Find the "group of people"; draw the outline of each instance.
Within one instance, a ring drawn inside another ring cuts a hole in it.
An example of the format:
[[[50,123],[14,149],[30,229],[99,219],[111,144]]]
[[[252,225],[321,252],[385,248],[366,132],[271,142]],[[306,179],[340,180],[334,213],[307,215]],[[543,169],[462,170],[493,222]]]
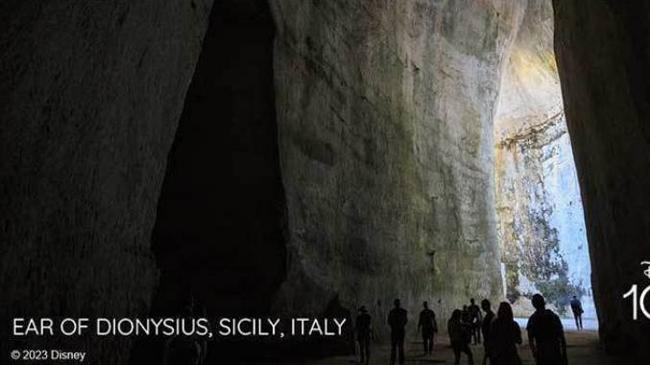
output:
[[[501,302],[495,314],[492,310],[490,300],[482,299],[480,308],[472,298],[469,306],[454,310],[447,324],[447,329],[456,364],[460,363],[461,355],[465,354],[470,365],[474,365],[474,359],[470,344],[480,344],[483,338],[484,353],[483,364],[498,365],[522,365],[518,352],[518,347],[522,342],[521,330],[514,318],[512,307],[508,302]],[[560,365],[567,364],[566,344],[563,327],[559,316],[547,308],[544,297],[540,294],[534,294],[532,301],[535,311],[530,317],[526,328],[528,336],[530,348],[537,365]],[[391,332],[391,350],[390,361],[392,365],[397,361],[401,364],[405,362],[404,351],[405,329],[407,322],[407,311],[401,307],[400,299],[395,299],[393,308],[388,314],[388,322]],[[423,339],[424,355],[431,355],[433,351],[434,337],[438,330],[435,314],[425,301],[419,317],[417,328]],[[357,338],[359,343],[361,364],[368,364],[370,360],[370,345],[372,333],[371,317],[363,305],[359,310],[356,325]]]

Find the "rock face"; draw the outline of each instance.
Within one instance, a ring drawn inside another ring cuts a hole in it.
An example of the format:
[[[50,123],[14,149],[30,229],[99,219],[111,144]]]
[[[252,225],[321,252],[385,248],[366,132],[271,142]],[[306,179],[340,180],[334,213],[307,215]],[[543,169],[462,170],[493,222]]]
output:
[[[271,1],[277,34],[273,51],[269,17],[257,11],[265,1],[219,1],[223,16],[211,15],[209,37],[203,42],[211,6],[210,1],[124,2],[85,3],[65,1],[54,4],[35,1],[2,4],[1,154],[3,206],[1,282],[3,292],[2,321],[15,316],[144,316],[158,279],[151,249],[163,274],[154,302],[155,314],[173,310],[156,305],[184,297],[176,289],[185,285],[204,294],[217,287],[216,292],[199,298],[214,311],[248,302],[247,312],[337,313],[366,304],[377,318],[384,318],[394,297],[400,297],[409,310],[416,311],[422,300],[430,300],[442,319],[471,296],[498,298],[501,292],[494,208],[493,121],[503,58],[524,12],[515,0],[457,1]],[[91,342],[94,356],[107,363],[124,363],[129,340]],[[158,199],[168,153],[179,118],[182,124],[171,152],[162,198]],[[206,198],[193,213],[182,200]],[[152,247],[150,241],[157,205],[158,215]],[[198,59],[197,72],[182,107]],[[229,233],[216,240],[218,231]]]
[[[553,11],[551,2],[546,0],[531,0],[527,2],[524,16],[513,44],[508,54],[499,94],[499,101],[494,124],[495,136],[497,143],[515,135],[524,133],[533,127],[555,118],[563,112],[562,97],[553,48]]]
[[[210,315],[268,314],[269,299],[285,276],[286,256],[283,232],[286,208],[279,165],[273,82],[273,51],[274,27],[268,3],[261,1],[231,0],[215,3],[199,60],[185,102],[174,144],[170,152],[168,167],[159,202],[157,219],[153,235],[152,247],[163,275],[154,304],[154,312],[169,315],[177,314],[191,298],[206,309]]]
[[[162,280],[154,303],[166,303],[164,295],[189,282],[207,293],[214,287],[232,296],[223,303],[215,292],[202,298],[216,310],[245,303],[247,287],[256,294],[249,311],[314,314],[341,312],[365,304],[380,324],[395,296],[413,313],[423,299],[431,301],[441,319],[470,296],[498,298],[501,292],[496,234],[493,124],[504,55],[515,38],[526,34],[522,2],[514,0],[356,1],[283,0],[269,2],[277,32],[273,47],[268,9],[257,19],[260,1],[221,1],[223,15],[208,43],[203,43],[211,1],[37,1],[3,2],[0,14],[0,110],[1,204],[0,266],[2,353],[8,352],[6,319],[17,316],[144,316],[158,279],[152,249],[165,276],[196,268],[179,282]],[[650,206],[646,191],[650,183],[649,75],[648,7],[634,2],[555,0],[556,46],[567,117],[585,209],[602,338],[609,349],[639,353],[650,332],[648,321],[631,321],[630,303],[619,298],[633,283],[645,284],[638,261],[650,258]],[[201,208],[198,230],[170,226],[186,211],[174,209],[178,197],[199,199],[181,177],[188,171],[193,177],[207,169],[209,180],[192,179],[207,195],[214,181],[222,191]],[[125,363],[127,341],[87,342],[102,363]],[[163,201],[157,201],[178,119],[183,124],[172,152]],[[216,220],[229,236],[217,241],[203,230]],[[524,46],[518,56],[522,63],[549,61]],[[546,68],[531,81],[552,86],[537,89],[555,93]],[[183,104],[201,48],[205,51],[182,114]],[[204,153],[219,155],[204,166],[186,166]],[[152,248],[149,244],[157,205],[160,215]],[[529,2],[534,14],[547,14],[543,3]],[[530,110],[511,111],[513,126]],[[545,103],[528,106],[555,116]],[[210,106],[200,100],[207,95],[220,103]],[[203,135],[192,125],[199,120],[206,129]],[[234,275],[248,285],[234,288]],[[192,145],[192,139],[221,146]],[[181,243],[202,242],[186,251]],[[205,118],[206,111],[224,118]],[[231,209],[224,215],[222,202]]]
[[[573,294],[581,298],[585,318],[596,317],[591,288],[591,272],[582,205],[576,172],[564,115],[560,113],[557,117],[519,134],[511,136],[497,143],[496,158],[496,192],[499,240],[502,247],[502,257],[506,271],[506,296],[515,303],[515,311],[522,316],[530,315],[529,297],[533,294],[541,291],[548,301],[562,314],[570,315],[568,304]]]
[[[0,14],[0,101],[0,167],[1,215],[0,287],[3,291],[0,309],[2,353],[8,353],[11,343],[5,341],[10,317],[103,316],[134,316],[146,314],[156,278],[155,265],[150,252],[149,241],[166,160],[207,23],[211,1],[121,1],[91,2],[65,1],[47,2],[26,0],[2,3]],[[76,337],[73,348],[92,349],[92,356],[102,358],[102,363],[123,363],[128,353],[123,351],[125,342],[102,340],[82,346]],[[30,346],[38,349],[39,339],[29,339]],[[47,338],[47,349],[55,346],[55,340]]]
[[[597,1],[586,6],[584,1],[570,0],[566,1],[554,1],[556,34],[555,43],[568,127],[572,142],[585,210],[587,231],[592,259],[594,293],[599,317],[601,338],[608,350],[639,354],[638,364],[647,361],[648,351],[647,341],[650,336],[650,319],[632,320],[632,302],[621,297],[635,283],[644,288],[649,282],[642,274],[641,261],[650,259],[650,201],[647,193],[650,182],[650,127],[648,120],[650,109],[650,72],[647,66],[650,62],[650,31],[647,20],[650,15],[650,6],[644,2]]]
[[[152,247],[162,274],[152,305],[153,315],[176,316],[190,303],[194,303],[194,314],[214,318],[230,316],[247,317],[269,315],[272,296],[286,276],[286,256],[285,243],[286,207],[280,174],[273,77],[274,24],[267,1],[254,0],[217,1],[213,7],[201,54],[188,92],[169,160],[157,210],[157,218],[152,237]],[[136,348],[131,363],[163,362],[154,356],[161,356],[163,343],[153,340]],[[209,352],[213,357],[207,362],[222,363],[227,352],[238,358],[262,350],[241,349],[220,340]]]
[[[553,48],[553,10],[551,1],[536,0],[528,2],[524,18],[509,56],[503,78],[495,122],[496,156],[496,192],[499,239],[506,271],[506,291],[509,299],[516,302],[515,310],[521,315],[528,315],[531,308],[528,297],[536,292],[544,293],[548,301],[563,313],[572,295],[581,295],[586,317],[596,317],[591,294],[591,274],[580,192],[563,110],[562,97]]]
[[[412,314],[419,309],[422,300],[429,300],[442,319],[472,296],[500,298],[502,292],[495,224],[493,158],[493,124],[502,60],[524,12],[515,1],[394,2],[390,1],[284,1],[271,3],[277,27],[275,55],[275,81],[281,168],[287,198],[289,237],[287,244],[289,263],[287,278],[275,299],[275,310],[296,313],[322,312],[324,303],[334,301],[351,310],[365,304],[377,319],[379,332],[385,329],[380,323],[398,296]]]

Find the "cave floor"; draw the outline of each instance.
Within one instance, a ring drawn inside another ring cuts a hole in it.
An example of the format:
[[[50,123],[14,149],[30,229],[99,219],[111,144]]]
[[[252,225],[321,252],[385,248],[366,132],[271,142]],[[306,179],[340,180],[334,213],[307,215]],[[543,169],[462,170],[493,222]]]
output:
[[[566,331],[570,365],[580,365],[584,364],[595,365],[616,364],[616,359],[606,356],[598,347],[598,335],[596,331]],[[421,351],[422,342],[415,339],[413,334],[407,341],[406,350],[406,364],[453,364],[453,355],[447,338],[441,337],[436,339],[433,356],[422,356]],[[300,364],[313,365],[349,365],[358,363],[357,358],[352,356],[339,356],[308,362],[301,361]],[[372,352],[370,364],[389,364],[390,346],[385,344],[377,344],[371,348]],[[524,344],[518,349],[524,364],[534,364],[526,339],[524,339]],[[475,364],[480,365],[483,357],[483,346],[472,346],[471,349],[474,354]],[[468,364],[465,355],[461,359],[461,364]]]

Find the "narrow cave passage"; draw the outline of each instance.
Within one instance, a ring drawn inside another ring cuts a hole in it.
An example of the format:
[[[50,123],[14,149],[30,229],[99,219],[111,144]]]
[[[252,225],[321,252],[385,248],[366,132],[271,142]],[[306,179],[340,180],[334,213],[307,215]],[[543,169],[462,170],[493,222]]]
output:
[[[581,194],[564,112],[564,107],[553,46],[553,16],[551,7],[539,1],[539,6],[530,6],[527,17],[535,17],[543,21],[524,20],[512,47],[503,77],[495,122],[495,161],[497,225],[501,251],[506,296],[514,305],[516,315],[526,318],[531,310],[529,299],[532,294],[541,292],[566,321],[566,329],[575,329],[569,303],[574,295],[582,302],[585,328],[595,330],[598,326],[591,285],[591,269]]]
[[[261,315],[267,312],[270,298],[285,274],[285,247],[282,229],[285,204],[279,168],[272,67],[274,27],[267,2],[259,1],[221,1],[214,4],[200,59],[186,97],[184,108],[169,159],[151,244],[161,271],[160,285],[153,303],[153,313],[175,314],[191,300],[194,305],[195,315]]]

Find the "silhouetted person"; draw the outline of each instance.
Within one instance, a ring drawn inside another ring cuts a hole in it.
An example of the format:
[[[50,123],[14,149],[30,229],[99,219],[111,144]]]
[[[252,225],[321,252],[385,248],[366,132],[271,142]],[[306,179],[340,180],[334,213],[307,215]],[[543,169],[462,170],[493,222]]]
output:
[[[496,318],[492,323],[490,330],[491,342],[491,365],[521,365],[522,362],[518,354],[517,346],[522,343],[521,331],[518,323],[514,321],[512,308],[508,302],[502,302],[498,309]]]
[[[421,333],[423,339],[424,347],[424,354],[432,354],[434,341],[434,335],[438,330],[436,321],[435,314],[428,306],[428,302],[424,301],[423,304],[423,310],[421,311],[418,323],[418,329]]]
[[[470,325],[471,321],[470,313],[469,312],[468,307],[467,305],[463,305],[461,315],[461,321],[468,326]]]
[[[470,335],[470,330],[467,324],[462,321],[462,311],[457,309],[452,312],[452,315],[448,322],[448,332],[455,359],[455,365],[459,365],[461,353],[465,353],[468,358],[468,364],[473,365],[473,357],[470,347],[469,349]]]
[[[480,309],[478,305],[476,305],[475,301],[472,297],[470,300],[470,306],[467,308],[469,320],[471,327],[471,333],[473,342],[475,345],[481,343],[481,332],[480,327],[482,318]]]
[[[581,301],[575,296],[574,295],[571,301],[570,300],[570,305],[573,313],[577,329],[578,330],[582,330],[583,328],[582,319],[582,315],[584,312],[583,310]]]
[[[372,333],[371,320],[371,316],[367,312],[365,306],[361,306],[359,309],[359,313],[356,320],[356,325],[357,339],[359,344],[360,354],[360,364],[368,364],[370,357],[370,342]]]
[[[481,329],[483,337],[484,353],[482,364],[486,365],[488,359],[490,359],[490,364],[492,364],[491,355],[491,350],[490,345],[492,341],[492,337],[490,331],[492,322],[495,318],[495,313],[491,309],[491,302],[487,299],[483,299],[481,302],[481,307],[485,313],[483,320],[481,324]]]
[[[165,345],[165,351],[163,357],[163,365],[200,365],[203,357],[201,342],[197,339],[191,336],[177,335],[170,338]],[[179,317],[187,320],[191,320],[194,311],[192,302],[190,302],[181,309]]]
[[[389,312],[388,323],[391,328],[391,365],[395,363],[397,352],[399,357],[399,364],[405,364],[404,352],[405,326],[407,322],[407,311],[401,308],[400,301],[399,299],[394,299],[394,308]]]
[[[538,365],[556,365],[567,364],[566,343],[563,329],[560,318],[553,312],[545,308],[545,301],[542,295],[536,293],[532,299],[532,303],[536,310],[529,319],[527,326],[528,335],[530,347],[537,364]]]

